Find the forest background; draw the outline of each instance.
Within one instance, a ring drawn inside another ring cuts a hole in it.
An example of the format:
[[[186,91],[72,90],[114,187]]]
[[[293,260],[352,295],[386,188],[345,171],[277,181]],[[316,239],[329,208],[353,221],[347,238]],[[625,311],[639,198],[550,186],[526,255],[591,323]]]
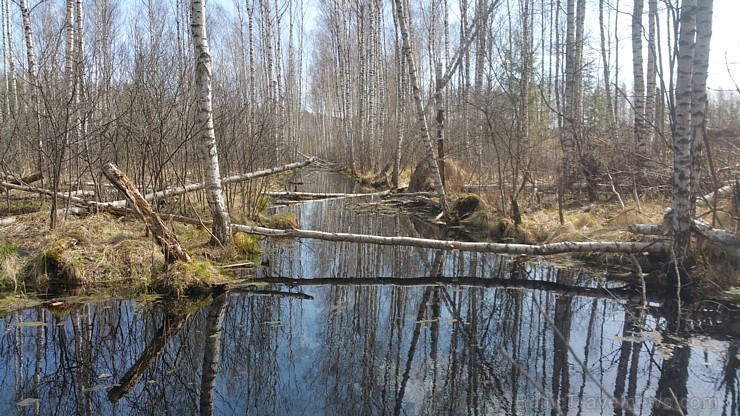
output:
[[[499,196],[492,201],[498,210],[508,211],[527,185],[554,184],[595,201],[605,183],[620,195],[634,195],[636,200],[671,195],[681,119],[681,42],[690,37],[697,50],[685,61],[693,74],[712,73],[706,107],[692,106],[693,125],[706,129],[684,159],[698,175],[681,198],[688,200],[732,181],[739,173],[740,93],[731,76],[738,65],[738,42],[732,34],[733,1],[657,0],[433,0],[418,2],[371,0],[251,0],[207,3],[206,21],[212,61],[213,123],[222,175],[251,171],[314,156],[341,163],[358,176],[381,174],[393,188],[401,186],[420,160],[436,160],[439,172],[429,162],[437,191],[454,171],[460,184],[493,184]],[[114,161],[145,191],[207,180],[208,160],[202,156],[196,65],[191,35],[191,1],[45,1],[33,3],[2,1],[3,72],[0,165],[8,177],[43,172],[51,191],[77,192],[90,185],[101,196],[101,166]],[[259,193],[226,188],[227,207],[241,206],[249,212],[259,205]],[[418,137],[423,119],[429,120],[427,136],[436,138],[434,150]],[[691,13],[697,31],[684,34],[682,21]],[[713,54],[703,57],[711,36]],[[51,223],[54,227],[56,208],[52,205]],[[713,6],[716,24],[711,35]]]

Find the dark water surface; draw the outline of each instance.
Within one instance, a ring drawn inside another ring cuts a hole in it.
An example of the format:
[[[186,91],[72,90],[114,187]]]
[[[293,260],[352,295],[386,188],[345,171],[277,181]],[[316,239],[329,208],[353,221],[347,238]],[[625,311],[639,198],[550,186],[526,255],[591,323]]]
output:
[[[265,256],[270,266],[257,272],[263,278],[342,278],[332,284],[289,286],[278,284],[259,286],[248,292],[224,294],[210,301],[175,304],[115,300],[83,304],[70,310],[27,309],[0,319],[0,413],[53,415],[204,414],[347,415],[381,414],[428,415],[555,415],[553,400],[565,415],[631,414],[681,414],[665,409],[680,402],[686,415],[738,415],[738,340],[738,334],[672,318],[672,310],[654,302],[641,314],[639,298],[604,291],[601,278],[574,270],[558,270],[543,262],[526,262],[501,256],[394,247],[298,240],[266,243]],[[442,238],[442,231],[402,214],[380,209],[370,197],[304,203],[283,208],[296,212],[304,229]],[[299,191],[352,192],[351,184],[332,174],[304,171]],[[347,278],[404,278],[387,285],[365,280],[360,286]],[[550,286],[534,287],[528,280],[550,281]],[[565,283],[590,289],[575,291],[563,290]],[[525,283],[503,284],[493,278]],[[431,284],[446,278],[448,284]]]

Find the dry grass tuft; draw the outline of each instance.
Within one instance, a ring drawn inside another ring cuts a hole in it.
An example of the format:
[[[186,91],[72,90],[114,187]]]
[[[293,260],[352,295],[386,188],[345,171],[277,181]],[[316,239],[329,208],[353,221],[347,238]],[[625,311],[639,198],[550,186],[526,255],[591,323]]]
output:
[[[178,262],[173,265],[166,271],[157,277],[156,281],[152,283],[152,288],[157,292],[177,297],[181,297],[187,294],[193,294],[206,292],[215,286],[227,283],[228,279],[210,262],[198,259],[194,259],[189,263],[184,263]]]
[[[21,259],[18,253],[18,249],[15,245],[8,243],[0,243],[0,288],[5,290],[10,289],[17,291],[19,279],[21,273],[22,267]]]
[[[41,244],[31,257],[26,268],[26,283],[35,287],[57,284],[71,285],[106,284],[147,285],[156,269],[161,267],[163,260],[161,253],[150,237],[145,236],[145,228],[142,223],[122,221],[105,214],[98,214],[79,219],[75,218],[62,223],[55,229],[47,232],[40,238]]]
[[[275,214],[265,220],[266,225],[270,228],[281,229],[286,230],[300,227],[299,222],[295,215],[291,212],[284,211]]]
[[[535,242],[535,236],[527,227],[521,226],[517,227],[512,220],[498,213],[492,214],[485,211],[476,211],[468,218],[461,222],[464,226],[476,239],[483,240],[492,240],[498,242],[518,243],[529,244]]]

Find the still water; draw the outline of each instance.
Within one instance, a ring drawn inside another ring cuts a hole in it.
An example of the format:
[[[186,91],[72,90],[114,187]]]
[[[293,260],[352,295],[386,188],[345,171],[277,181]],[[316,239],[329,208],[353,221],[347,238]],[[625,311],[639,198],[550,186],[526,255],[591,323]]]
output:
[[[738,335],[722,325],[711,327],[704,321],[678,320],[654,299],[643,313],[640,300],[590,274],[502,256],[302,240],[265,242],[266,264],[256,274],[271,283],[201,301],[171,303],[116,300],[23,310],[0,319],[0,414],[79,415],[189,415],[193,414],[242,415],[523,415],[682,414],[670,408],[680,404],[686,415],[738,415]],[[379,208],[374,198],[348,198],[278,207],[296,212],[304,229],[442,238],[444,232],[406,215]],[[302,173],[300,191],[351,192],[351,184],[332,174],[309,171]],[[314,284],[291,284],[296,278],[314,278]],[[568,290],[566,285],[578,285],[581,290]]]

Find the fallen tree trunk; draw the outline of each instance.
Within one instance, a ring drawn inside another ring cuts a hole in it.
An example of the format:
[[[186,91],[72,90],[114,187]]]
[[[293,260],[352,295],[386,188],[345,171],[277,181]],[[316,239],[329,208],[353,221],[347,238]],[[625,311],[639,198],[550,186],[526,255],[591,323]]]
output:
[[[113,163],[109,163],[103,167],[103,172],[108,179],[118,188],[126,194],[133,204],[136,210],[151,232],[157,243],[162,249],[167,264],[171,264],[177,261],[186,262],[190,262],[192,257],[185,251],[175,234],[170,230],[166,226],[158,215],[153,210],[151,206],[140,194],[123,172],[121,172]]]
[[[56,196],[61,199],[66,199],[76,204],[84,206],[90,209],[113,209],[118,208],[107,202],[101,202],[89,201],[69,194],[64,192],[54,192],[46,189],[30,186],[32,185],[20,185],[7,182],[0,182],[0,186],[10,189],[50,196]]]
[[[740,236],[734,234],[728,231],[712,227],[708,224],[696,219],[693,222],[693,230],[723,250],[735,261],[740,261]],[[628,227],[629,231],[635,234],[668,236],[670,233],[670,220],[662,225],[644,224],[633,224]]]
[[[694,220],[693,227],[695,231],[714,244],[718,246],[729,256],[736,262],[740,262],[740,236],[724,230],[715,228],[699,220]]]
[[[18,185],[26,184],[30,184],[39,180],[43,179],[43,173],[36,173],[20,178],[14,175],[5,175],[4,178],[5,181],[11,184]]]
[[[660,225],[648,224],[633,224],[628,227],[628,231],[634,234],[645,235],[667,235],[667,231],[664,227]]]
[[[409,237],[388,237],[373,235],[338,233],[296,229],[286,230],[271,229],[262,227],[233,224],[233,228],[244,233],[276,237],[305,238],[329,241],[408,246],[444,250],[451,250],[518,255],[549,255],[580,252],[640,253],[645,252],[665,252],[669,247],[669,243],[665,241],[645,242],[565,242],[535,245],[481,242],[468,242],[428,239]]]
[[[304,167],[314,162],[315,158],[310,159],[264,170],[238,175],[222,178],[221,183],[224,185],[232,183],[236,183],[271,175],[285,171]],[[151,201],[155,199],[161,199],[180,195],[204,189],[208,186],[204,183],[195,183],[175,188],[171,188],[147,194],[142,198],[147,201]],[[117,208],[126,206],[126,200],[119,200],[108,203]]]
[[[706,206],[716,198],[714,197],[719,198],[731,192],[733,188],[733,185],[726,185],[719,188],[714,191],[702,196],[696,198],[696,202],[697,206]]]

